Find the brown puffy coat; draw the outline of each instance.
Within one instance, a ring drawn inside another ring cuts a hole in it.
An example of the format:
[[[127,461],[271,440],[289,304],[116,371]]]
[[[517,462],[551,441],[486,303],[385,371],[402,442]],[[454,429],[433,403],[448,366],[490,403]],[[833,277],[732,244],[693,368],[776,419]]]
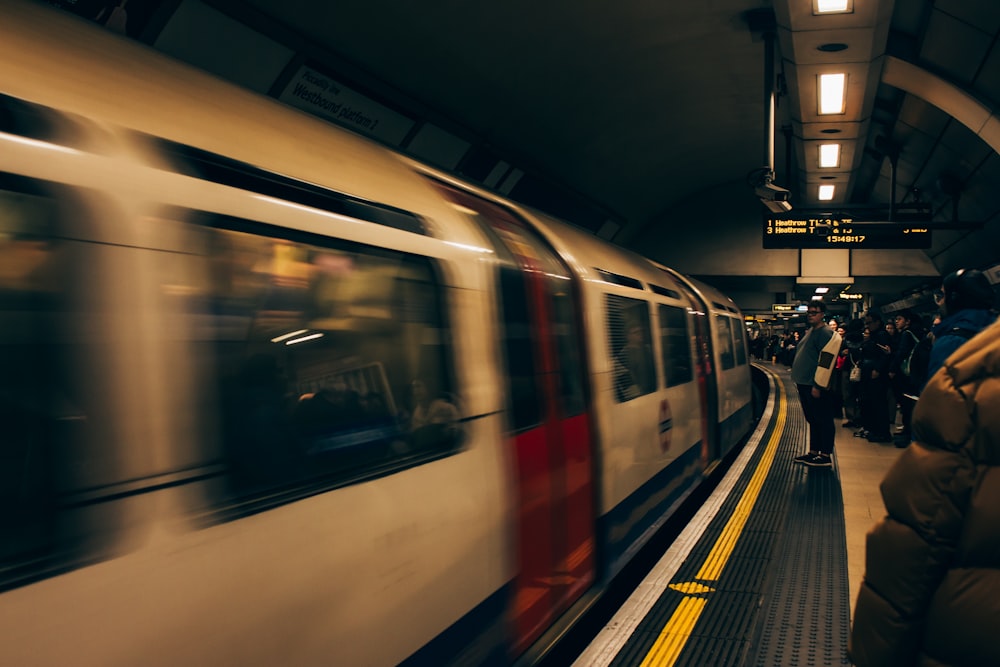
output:
[[[916,407],[912,422],[913,443],[901,454],[880,485],[888,515],[868,533],[865,578],[858,597],[850,646],[851,657],[859,667],[910,665],[1000,665],[1000,321],[960,347],[929,382]]]

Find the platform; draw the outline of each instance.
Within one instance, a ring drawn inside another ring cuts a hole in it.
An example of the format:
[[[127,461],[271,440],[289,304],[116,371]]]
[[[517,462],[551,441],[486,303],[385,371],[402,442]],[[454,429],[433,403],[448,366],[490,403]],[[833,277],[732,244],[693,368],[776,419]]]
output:
[[[794,386],[785,367],[762,363],[757,366],[770,376],[771,389],[768,403],[758,428],[710,498],[634,593],[574,664],[589,667],[608,665],[770,666],[848,665],[847,642],[852,612],[864,571],[865,534],[885,511],[878,488],[882,478],[901,451],[892,444],[876,444],[856,437],[838,421],[833,469],[809,468],[791,460],[806,451],[807,428]]]

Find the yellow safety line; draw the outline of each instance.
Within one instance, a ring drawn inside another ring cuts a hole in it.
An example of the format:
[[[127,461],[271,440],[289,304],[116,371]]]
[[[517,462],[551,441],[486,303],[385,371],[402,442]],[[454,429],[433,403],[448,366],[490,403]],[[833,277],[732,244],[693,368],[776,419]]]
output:
[[[774,429],[759,463],[736,508],[696,576],[699,581],[717,581],[730,557],[755,504],[774,459],[786,419],[787,403],[783,386],[776,381],[778,410]],[[642,667],[668,667],[675,663],[690,636],[708,601],[706,597],[689,595],[682,600],[673,614],[661,631],[658,638],[642,662]],[[670,586],[676,590],[684,586]]]

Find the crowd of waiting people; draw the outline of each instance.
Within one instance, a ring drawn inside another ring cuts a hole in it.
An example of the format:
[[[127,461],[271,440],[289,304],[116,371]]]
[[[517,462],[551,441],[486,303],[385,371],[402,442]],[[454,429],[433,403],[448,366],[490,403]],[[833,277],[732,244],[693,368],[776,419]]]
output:
[[[941,311],[928,322],[913,310],[895,311],[885,323],[877,309],[843,325],[831,320],[843,340],[829,389],[844,427],[856,428],[855,436],[879,443],[893,442],[904,449],[880,485],[887,514],[868,532],[864,579],[856,603],[848,650],[851,661],[859,667],[910,665],[1000,665],[1000,644],[994,636],[1000,624],[1000,331],[994,290],[984,274],[972,269],[950,273],[933,299]],[[794,335],[757,344],[756,355],[792,367],[797,347],[807,348]],[[891,432],[898,409],[900,426]],[[811,308],[813,317],[825,309]]]
[[[840,335],[842,343],[829,389],[833,395],[835,416],[843,421],[841,425],[854,430],[854,436],[878,443],[893,443],[902,448],[910,444],[912,437],[912,415],[923,387],[949,356],[962,344],[990,325],[996,318],[993,290],[983,273],[974,271],[956,271],[946,278],[941,290],[935,294],[935,301],[941,311],[929,320],[912,309],[896,310],[884,319],[878,309],[868,309],[862,317],[844,322],[833,317],[827,324]],[[766,338],[759,337],[750,343],[754,357],[791,369],[802,334],[798,330]]]

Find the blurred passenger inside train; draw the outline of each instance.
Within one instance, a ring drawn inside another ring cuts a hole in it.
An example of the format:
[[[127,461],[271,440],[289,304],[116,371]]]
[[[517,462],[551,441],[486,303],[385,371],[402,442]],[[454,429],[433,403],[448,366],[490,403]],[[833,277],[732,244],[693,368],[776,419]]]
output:
[[[633,324],[628,326],[627,331],[626,343],[615,358],[618,363],[618,377],[616,383],[621,400],[628,400],[654,391],[656,383],[652,347],[645,339],[644,328],[639,325]]]
[[[409,423],[412,443],[417,449],[430,444],[439,444],[443,441],[451,442],[457,438],[460,415],[454,398],[446,395],[433,396],[423,381],[415,379],[411,385],[411,397],[412,403]]]
[[[913,441],[892,466],[880,486],[887,514],[868,534],[865,575],[856,604],[849,653],[857,667],[890,667],[914,665],[1000,665],[1000,644],[996,635],[1000,618],[1000,441],[1000,323],[994,323],[950,355],[925,387],[912,417]]]
[[[306,439],[325,436],[361,425],[366,417],[360,394],[351,388],[341,378],[337,378],[315,392],[305,394],[300,397],[296,410],[295,421],[301,433]]]
[[[972,269],[961,269],[946,276],[939,291],[935,293],[934,298],[942,312],[942,321],[931,330],[934,339],[924,383],[928,381],[943,364],[945,360],[968,340],[988,326],[996,319],[995,302],[995,295],[989,281],[982,272]]]
[[[900,410],[901,426],[899,432],[894,435],[894,441],[897,447],[906,447],[910,441],[912,415],[922,378],[925,376],[930,350],[927,331],[919,314],[909,309],[904,309],[895,315],[894,319],[896,326],[900,333],[899,341],[889,368],[891,386]]]

